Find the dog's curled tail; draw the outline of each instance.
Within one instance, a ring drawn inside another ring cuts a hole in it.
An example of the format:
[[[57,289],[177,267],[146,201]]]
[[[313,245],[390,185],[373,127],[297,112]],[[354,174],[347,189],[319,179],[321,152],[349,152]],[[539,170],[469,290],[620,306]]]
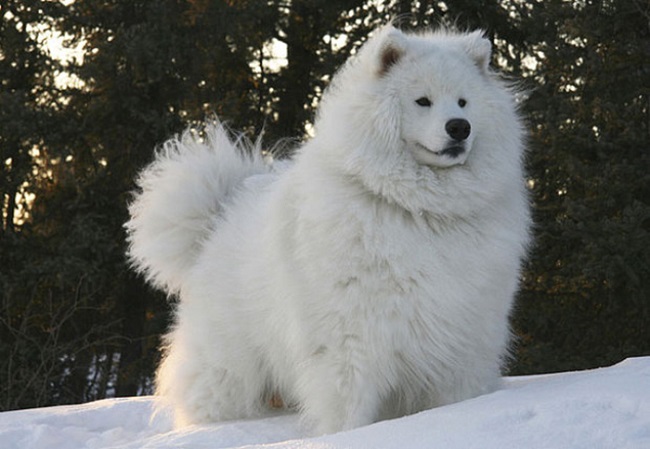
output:
[[[254,145],[242,136],[234,136],[218,121],[205,126],[202,134],[188,129],[182,135],[168,141],[159,149],[153,162],[141,172],[137,180],[138,189],[129,207],[130,219],[125,225],[127,232],[128,254],[131,264],[155,286],[173,294],[178,292],[187,273],[194,263],[204,240],[209,236],[228,198],[248,176],[269,172],[269,166],[264,160],[259,147],[259,141]]]

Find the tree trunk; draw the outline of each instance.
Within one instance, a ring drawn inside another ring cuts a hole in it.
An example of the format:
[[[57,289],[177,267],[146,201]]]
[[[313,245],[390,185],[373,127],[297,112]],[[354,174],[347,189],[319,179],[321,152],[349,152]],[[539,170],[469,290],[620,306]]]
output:
[[[142,369],[141,362],[143,355],[143,348],[144,328],[146,317],[146,308],[148,292],[144,282],[134,274],[127,272],[125,280],[126,284],[125,293],[122,299],[121,307],[123,316],[123,343],[120,350],[120,359],[118,367],[118,376],[116,388],[116,397],[136,396],[141,385]]]
[[[312,88],[312,72],[319,59],[316,51],[321,30],[319,26],[319,12],[309,1],[303,0],[293,1],[286,31],[287,56],[288,64],[282,72],[282,83],[280,97],[277,108],[279,118],[275,127],[276,131],[276,137],[303,137],[305,132],[305,123],[310,117],[310,108],[306,107]]]

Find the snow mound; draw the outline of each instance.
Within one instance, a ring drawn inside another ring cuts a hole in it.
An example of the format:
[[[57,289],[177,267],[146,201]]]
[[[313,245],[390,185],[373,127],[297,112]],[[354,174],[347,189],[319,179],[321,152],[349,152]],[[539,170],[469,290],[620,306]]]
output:
[[[319,449],[358,448],[403,448],[488,449],[495,448],[650,449],[650,357],[629,359],[612,367],[588,371],[535,376],[505,378],[503,388],[493,393],[459,403],[426,411],[418,414],[341,433],[314,438],[309,438],[294,414],[279,414],[262,419],[225,422],[207,426],[194,426],[174,431],[169,410],[164,408],[154,414],[157,398],[145,397],[104,400],[81,405],[44,408],[0,413],[0,449],[74,449],[79,448],[126,449],[155,448],[160,449],[183,448],[296,448]]]

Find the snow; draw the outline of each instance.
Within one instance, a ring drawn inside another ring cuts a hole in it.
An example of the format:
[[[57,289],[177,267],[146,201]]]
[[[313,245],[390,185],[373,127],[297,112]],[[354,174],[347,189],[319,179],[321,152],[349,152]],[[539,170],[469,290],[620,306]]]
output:
[[[160,399],[152,397],[109,399],[81,405],[53,407],[0,413],[0,449],[35,449],[112,448],[116,449],[155,448],[160,449],[183,448],[264,448],[283,449],[401,448],[489,449],[493,448],[650,449],[650,357],[627,359],[611,367],[587,371],[535,376],[505,378],[503,388],[493,393],[459,403],[426,411],[418,414],[341,433],[313,438],[308,437],[295,414],[278,414],[261,419],[226,422],[173,430],[170,410],[157,403]]]

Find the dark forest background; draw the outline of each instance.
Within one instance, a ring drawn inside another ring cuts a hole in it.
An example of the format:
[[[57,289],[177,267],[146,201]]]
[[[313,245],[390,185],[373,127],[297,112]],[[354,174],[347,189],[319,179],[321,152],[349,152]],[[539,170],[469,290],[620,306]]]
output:
[[[523,108],[530,131],[529,182],[536,224],[535,238],[513,321],[517,342],[509,369],[511,374],[573,370],[612,364],[632,355],[650,355],[650,4],[645,0],[499,0],[416,1],[320,0],[80,0],[72,1],[3,0],[0,4],[0,284],[0,410],[87,401],[107,397],[150,393],[159,337],[169,323],[169,307],[163,295],[149,289],[126,267],[123,223],[135,175],[152,157],[154,147],[175,133],[214,114],[252,135],[265,129],[265,141],[270,144],[280,137],[304,138],[319,97],[335,69],[359,46],[373,28],[399,16],[402,29],[453,23],[462,28],[484,28],[496,47],[492,64],[528,92]],[[84,56],[64,62],[44,44],[54,34],[62,37],[68,46],[81,48]],[[285,47],[286,61],[273,55]]]

